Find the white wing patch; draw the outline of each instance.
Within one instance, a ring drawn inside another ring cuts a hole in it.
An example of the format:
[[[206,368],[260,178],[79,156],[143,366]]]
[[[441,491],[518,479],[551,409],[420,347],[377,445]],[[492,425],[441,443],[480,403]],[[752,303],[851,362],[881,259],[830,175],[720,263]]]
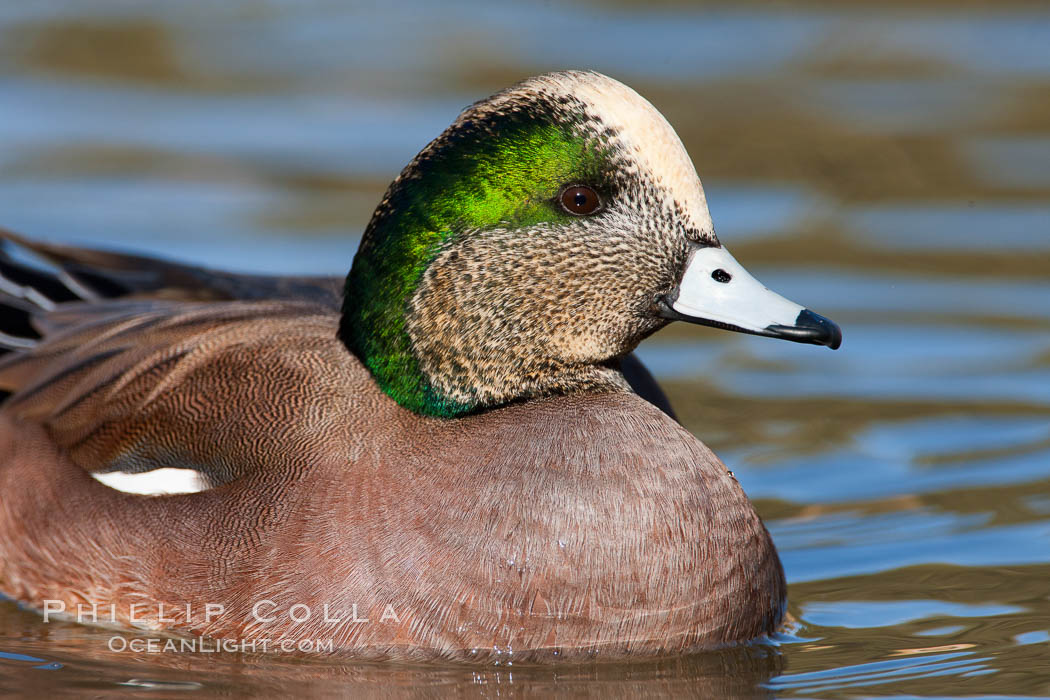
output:
[[[206,490],[210,487],[200,472],[192,469],[178,468],[162,468],[146,472],[137,473],[115,472],[90,474],[94,479],[109,487],[122,492],[141,495],[168,495],[194,493]]]

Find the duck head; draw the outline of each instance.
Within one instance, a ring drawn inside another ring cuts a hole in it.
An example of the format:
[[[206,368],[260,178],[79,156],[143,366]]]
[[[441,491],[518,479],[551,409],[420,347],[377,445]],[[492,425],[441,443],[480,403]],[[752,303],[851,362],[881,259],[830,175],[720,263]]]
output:
[[[766,289],[729,255],[715,235],[705,196],[693,165],[672,127],[651,104],[622,83],[596,73],[571,71],[533,77],[468,107],[448,129],[421,151],[390,186],[369,223],[347,279],[339,337],[370,370],[384,391],[401,405],[420,414],[451,417],[525,398],[590,390],[626,390],[616,362],[649,335],[674,319],[837,348],[841,337],[835,324]]]

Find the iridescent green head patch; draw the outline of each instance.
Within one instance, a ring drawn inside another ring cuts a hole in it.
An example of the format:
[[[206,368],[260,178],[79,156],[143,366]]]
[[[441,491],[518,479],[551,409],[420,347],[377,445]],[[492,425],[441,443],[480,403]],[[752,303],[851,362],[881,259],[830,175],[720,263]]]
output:
[[[474,401],[452,400],[436,390],[415,359],[405,324],[409,303],[429,263],[458,236],[468,236],[496,228],[520,230],[525,237],[531,227],[568,222],[574,217],[559,206],[556,198],[565,185],[577,183],[598,184],[609,181],[609,143],[571,100],[556,102],[533,101],[527,104],[503,104],[499,110],[484,109],[484,102],[465,112],[449,129],[420,153],[391,186],[369,224],[347,280],[340,338],[369,368],[384,391],[404,407],[419,413],[447,417],[464,414],[478,408]]]

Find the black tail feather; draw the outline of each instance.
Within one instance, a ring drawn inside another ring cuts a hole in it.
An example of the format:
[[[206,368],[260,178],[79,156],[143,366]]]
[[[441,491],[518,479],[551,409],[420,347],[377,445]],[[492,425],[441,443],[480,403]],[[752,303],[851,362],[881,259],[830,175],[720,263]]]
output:
[[[12,254],[17,240],[5,237],[0,242],[0,354],[8,351],[31,347],[40,336],[33,324],[33,317],[41,313],[46,313],[62,303],[97,299],[100,295],[77,281],[61,268],[35,267],[15,259]],[[0,234],[9,233],[0,229]]]

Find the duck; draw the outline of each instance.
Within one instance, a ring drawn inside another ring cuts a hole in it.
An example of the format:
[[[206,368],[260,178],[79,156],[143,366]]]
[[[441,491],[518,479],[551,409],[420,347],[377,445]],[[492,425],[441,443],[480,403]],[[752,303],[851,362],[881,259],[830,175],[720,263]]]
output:
[[[842,333],[832,321],[767,289],[729,254],[717,238],[697,170],[673,128],[654,106],[626,85],[594,71],[559,71],[527,79],[470,106],[399,173],[374,211],[346,278],[238,275],[147,257],[46,243],[4,231],[0,270],[0,390],[0,593],[44,616],[153,632],[167,639],[218,640],[270,651],[318,651],[364,659],[501,662],[675,655],[747,642],[776,632],[785,617],[786,579],[772,538],[736,479],[716,455],[679,423],[655,380],[633,352],[640,342],[674,320],[837,349]]]

